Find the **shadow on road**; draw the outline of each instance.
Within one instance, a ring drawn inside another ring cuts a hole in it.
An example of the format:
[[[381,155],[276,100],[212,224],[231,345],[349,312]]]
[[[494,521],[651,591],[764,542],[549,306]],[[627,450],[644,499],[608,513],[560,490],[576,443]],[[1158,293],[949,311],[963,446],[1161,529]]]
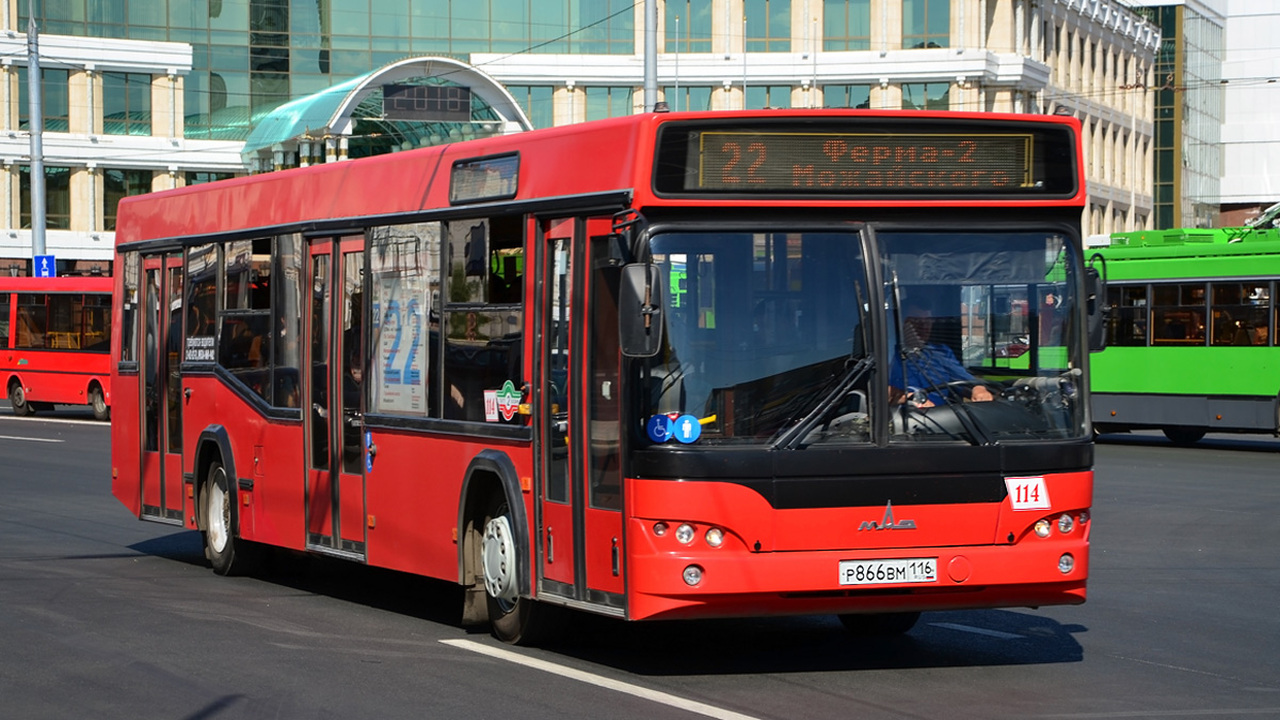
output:
[[[925,613],[912,631],[900,637],[865,638],[852,635],[832,616],[631,623],[575,612],[562,635],[545,650],[642,676],[772,673],[1066,663],[1081,662],[1084,651],[1075,636],[1087,628],[1065,624],[1030,612],[1011,609]],[[459,629],[463,591],[455,584],[293,551],[271,549],[254,578],[277,586],[328,597]],[[135,551],[184,563],[206,566],[200,533],[183,531],[133,545]]]
[[[1135,432],[1107,433],[1098,436],[1097,441],[1099,445],[1164,446],[1171,448],[1227,450],[1249,452],[1280,453],[1280,440],[1272,436],[1263,434],[1238,434],[1216,433],[1207,435],[1199,441],[1189,446],[1179,446],[1170,441],[1160,431],[1133,431]]]

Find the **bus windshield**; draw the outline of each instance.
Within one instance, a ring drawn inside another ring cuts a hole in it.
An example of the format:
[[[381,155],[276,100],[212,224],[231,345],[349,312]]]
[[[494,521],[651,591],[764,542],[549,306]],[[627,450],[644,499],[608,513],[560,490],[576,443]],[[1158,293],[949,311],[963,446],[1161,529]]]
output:
[[[872,294],[859,231],[843,231],[771,232],[666,232],[651,238],[652,259],[664,284],[664,341],[659,354],[642,366],[641,422],[660,416],[697,418],[699,444],[739,444],[802,447],[814,444],[876,442],[872,414],[886,411],[889,442],[932,441],[984,444],[1017,439],[1062,439],[1082,436],[1086,424],[1079,398],[1082,336],[1076,316],[1076,272],[1066,238],[1056,234],[898,232],[873,234],[885,285]],[[887,347],[877,349],[868,313],[884,307]]]

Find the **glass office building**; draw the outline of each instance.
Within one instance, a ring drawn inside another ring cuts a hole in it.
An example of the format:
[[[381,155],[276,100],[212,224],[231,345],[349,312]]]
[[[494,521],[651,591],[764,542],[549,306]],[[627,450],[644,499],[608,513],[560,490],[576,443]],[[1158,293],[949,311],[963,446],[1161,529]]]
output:
[[[852,0],[656,0],[656,97],[647,99],[644,88],[645,0],[112,0],[36,0],[34,9],[42,40],[45,143],[52,155],[46,166],[51,239],[67,249],[58,255],[102,257],[111,237],[114,201],[123,195],[158,190],[251,171],[239,152],[258,121],[280,105],[414,57],[443,56],[470,64],[496,80],[515,99],[534,128],[646,111],[659,98],[676,111],[774,107],[830,107],[1072,113],[1083,119],[1088,140],[1107,161],[1093,165],[1087,226],[1097,233],[1145,227],[1150,215],[1150,176],[1144,170],[1152,128],[1146,96],[1103,91],[1149,74],[1159,39],[1158,31],[1119,0]],[[0,44],[15,60],[0,69],[11,112],[0,120],[19,140],[0,147],[9,182],[0,184],[8,240],[0,233],[0,273],[31,255],[18,246],[25,237],[23,182],[26,81],[21,35],[27,27],[27,0],[0,0],[0,25],[14,32]],[[450,132],[416,136],[418,144],[450,137]],[[97,138],[97,150],[84,152],[87,137]]]

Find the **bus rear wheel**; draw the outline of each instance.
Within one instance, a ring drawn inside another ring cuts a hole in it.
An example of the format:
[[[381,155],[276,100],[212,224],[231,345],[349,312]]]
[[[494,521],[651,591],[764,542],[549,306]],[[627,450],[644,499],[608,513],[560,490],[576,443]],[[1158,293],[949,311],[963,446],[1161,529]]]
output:
[[[1193,445],[1203,438],[1207,431],[1205,428],[1185,426],[1169,426],[1162,428],[1163,434],[1173,443],[1180,446],[1188,446]]]
[[[847,630],[856,635],[866,637],[877,637],[894,636],[904,634],[913,628],[920,618],[920,612],[905,612],[901,613],[843,614],[837,617]]]
[[[8,398],[13,409],[14,414],[18,416],[28,416],[34,414],[34,409],[30,403],[25,399],[25,391],[20,382],[16,378],[10,382],[8,389]]]
[[[110,410],[106,402],[102,389],[96,385],[89,390],[89,403],[92,408],[95,420],[106,421],[110,419]]]
[[[557,628],[558,610],[520,595],[520,562],[521,544],[513,530],[510,507],[503,496],[492,502],[483,524],[481,544],[481,559],[489,620],[492,634],[501,641],[516,645],[530,645],[539,643],[554,634]]]

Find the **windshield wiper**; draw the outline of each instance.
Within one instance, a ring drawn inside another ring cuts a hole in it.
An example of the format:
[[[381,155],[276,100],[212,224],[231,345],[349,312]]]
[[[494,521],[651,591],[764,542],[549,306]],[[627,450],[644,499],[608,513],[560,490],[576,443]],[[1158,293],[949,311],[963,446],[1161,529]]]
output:
[[[788,449],[796,446],[832,408],[846,397],[850,390],[873,364],[872,358],[868,356],[854,362],[849,358],[844,373],[839,376],[833,388],[798,421],[780,434],[771,445],[773,449]]]

